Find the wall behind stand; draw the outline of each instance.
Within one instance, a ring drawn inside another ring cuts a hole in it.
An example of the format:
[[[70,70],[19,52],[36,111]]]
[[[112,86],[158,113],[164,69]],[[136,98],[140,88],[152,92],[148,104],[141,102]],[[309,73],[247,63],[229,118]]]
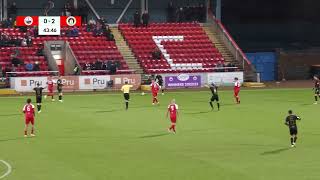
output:
[[[319,65],[320,53],[320,49],[318,48],[314,48],[312,49],[297,51],[281,51],[279,52],[278,61],[278,78],[279,80],[283,79],[290,80],[304,80],[309,79],[313,76],[312,71],[312,66],[317,65]]]
[[[258,73],[260,73],[261,82],[262,81],[273,81],[277,79],[277,56],[275,52],[257,52],[255,53],[246,53],[246,54],[248,58],[255,67]]]

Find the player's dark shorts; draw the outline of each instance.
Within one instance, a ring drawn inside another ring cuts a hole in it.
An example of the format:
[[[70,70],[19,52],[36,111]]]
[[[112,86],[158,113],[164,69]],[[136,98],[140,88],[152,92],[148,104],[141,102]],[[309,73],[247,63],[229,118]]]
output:
[[[124,93],[124,99],[127,101],[129,101],[130,97],[129,93]]]
[[[161,81],[159,81],[159,86],[163,87],[161,86],[163,86],[163,82]]]
[[[289,130],[290,131],[290,135],[297,135],[298,134],[298,130],[297,127],[290,127]]]
[[[42,96],[37,96],[36,99],[36,103],[42,103]]]
[[[62,88],[58,88],[57,91],[58,89],[58,93],[62,93]]]
[[[315,89],[315,94],[319,95],[320,93],[320,89],[318,88]]]
[[[218,95],[214,95],[211,97],[211,101],[217,101],[218,103],[219,99],[219,96]]]

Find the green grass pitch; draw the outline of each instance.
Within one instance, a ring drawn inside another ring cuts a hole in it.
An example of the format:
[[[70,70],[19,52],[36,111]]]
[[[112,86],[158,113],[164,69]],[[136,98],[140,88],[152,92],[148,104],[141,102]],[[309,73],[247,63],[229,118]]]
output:
[[[4,160],[12,166],[12,172],[3,179],[8,180],[183,180],[279,180],[287,179],[294,180],[320,180],[320,174],[320,148],[319,137],[320,117],[319,119],[320,105],[313,105],[313,92],[309,89],[282,90],[247,90],[241,92],[241,105],[234,105],[231,91],[220,91],[221,111],[210,111],[208,100],[210,96],[210,91],[194,92],[172,92],[160,97],[161,106],[151,106],[151,95],[132,94],[129,112],[124,111],[123,98],[121,94],[74,95],[66,95],[63,103],[44,101],[42,113],[36,116],[36,138],[23,138],[23,132],[24,120],[21,111],[25,101],[26,97],[6,97],[0,98],[0,120],[1,124],[0,139],[0,160]],[[288,109],[301,116],[302,120],[299,124],[299,137],[296,148],[290,148],[288,128],[283,124]],[[171,98],[175,98],[180,109],[180,118],[178,122],[176,135],[170,134],[166,131],[170,121],[165,118],[167,105]],[[6,166],[0,162],[0,177],[7,171]]]

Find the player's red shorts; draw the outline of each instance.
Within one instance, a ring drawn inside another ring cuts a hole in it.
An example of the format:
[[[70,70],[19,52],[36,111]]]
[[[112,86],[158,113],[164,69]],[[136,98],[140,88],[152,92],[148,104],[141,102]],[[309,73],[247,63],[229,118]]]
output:
[[[31,123],[33,126],[34,124],[34,117],[26,117],[25,120],[25,124],[27,125]]]
[[[48,88],[48,95],[53,95],[53,88]]]
[[[176,123],[177,117],[175,116],[170,116],[171,123]]]
[[[238,96],[240,91],[240,89],[236,88],[238,89],[234,89],[234,96]]]
[[[152,92],[153,97],[157,97],[158,96],[158,92]]]

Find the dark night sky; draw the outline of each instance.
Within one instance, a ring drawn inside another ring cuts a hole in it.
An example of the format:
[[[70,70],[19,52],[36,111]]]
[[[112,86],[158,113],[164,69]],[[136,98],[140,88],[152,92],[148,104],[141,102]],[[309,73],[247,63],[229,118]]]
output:
[[[316,46],[320,46],[320,0],[236,0],[222,0],[222,20],[223,22],[239,44],[245,49],[249,50],[257,48],[264,48],[268,49],[283,48],[289,47],[293,45],[300,44],[299,47]]]
[[[307,21],[320,22],[320,0],[237,0],[239,1],[231,0],[222,0],[223,8],[223,17],[225,21],[239,21],[239,20],[249,22],[261,21],[274,22],[283,22],[296,20],[303,21]]]

